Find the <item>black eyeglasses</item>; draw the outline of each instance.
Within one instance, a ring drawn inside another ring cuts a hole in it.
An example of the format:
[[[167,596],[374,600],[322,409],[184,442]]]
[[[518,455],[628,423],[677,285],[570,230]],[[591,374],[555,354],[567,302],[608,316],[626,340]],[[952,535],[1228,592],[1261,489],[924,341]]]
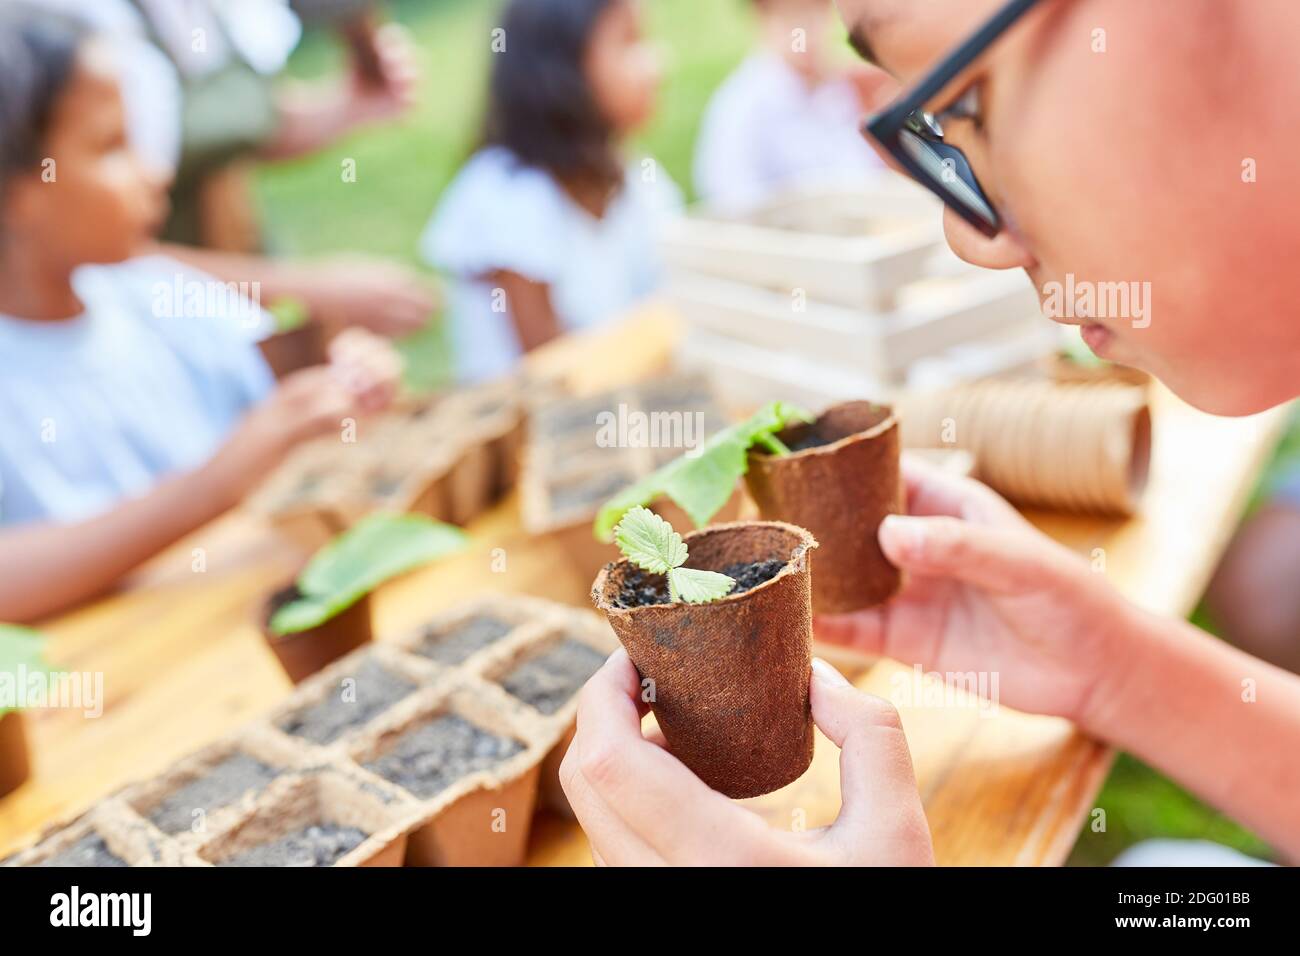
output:
[[[1001,219],[975,177],[966,156],[957,148],[944,142],[940,120],[924,109],[925,105],[942,91],[1039,0],[1012,0],[900,99],[866,121],[862,131],[878,142],[909,175],[940,198],[966,221],[988,237],[996,236],[1002,229]]]

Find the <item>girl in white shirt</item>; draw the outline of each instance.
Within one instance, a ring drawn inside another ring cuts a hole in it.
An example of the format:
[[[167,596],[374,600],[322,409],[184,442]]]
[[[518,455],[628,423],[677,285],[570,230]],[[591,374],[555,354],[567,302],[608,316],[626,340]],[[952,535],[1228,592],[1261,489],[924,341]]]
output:
[[[424,258],[453,277],[449,306],[460,377],[477,380],[506,372],[522,354],[565,332],[590,327],[615,317],[656,290],[660,272],[654,239],[661,216],[681,203],[675,186],[652,159],[627,168],[619,144],[652,115],[661,73],[657,58],[644,36],[638,0],[513,0],[506,10],[497,39],[483,144],[451,185],[421,243]]]

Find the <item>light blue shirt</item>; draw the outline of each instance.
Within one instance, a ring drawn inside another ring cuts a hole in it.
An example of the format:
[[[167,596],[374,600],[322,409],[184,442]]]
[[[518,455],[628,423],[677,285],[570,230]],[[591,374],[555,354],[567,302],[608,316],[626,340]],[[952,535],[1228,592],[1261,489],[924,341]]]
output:
[[[267,331],[267,317],[247,301],[221,297],[225,287],[166,258],[148,258],[108,267],[84,267],[73,280],[85,309],[82,315],[66,321],[36,322],[0,315],[0,526],[44,520],[71,522],[96,516],[127,498],[146,494],[162,477],[192,469],[209,459],[247,409],[269,393],[274,380],[255,343]]]
[[[662,271],[657,242],[663,220],[681,210],[681,192],[661,166],[650,159],[629,169],[624,186],[599,220],[575,202],[548,173],[521,164],[511,151],[491,146],[472,157],[449,187],[420,244],[424,261],[450,274],[449,311],[459,377],[478,381],[508,372],[522,353],[507,305],[485,277],[506,270],[550,287],[552,305],[564,331],[587,329],[616,318],[660,289]]]

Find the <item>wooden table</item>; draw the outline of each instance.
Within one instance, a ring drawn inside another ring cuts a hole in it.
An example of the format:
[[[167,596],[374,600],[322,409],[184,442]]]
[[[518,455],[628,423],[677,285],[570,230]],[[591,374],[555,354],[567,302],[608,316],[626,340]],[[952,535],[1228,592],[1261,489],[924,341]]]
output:
[[[146,777],[273,707],[290,688],[253,623],[254,609],[267,591],[293,575],[303,557],[247,514],[234,513],[194,535],[141,571],[122,592],[48,623],[49,656],[60,668],[104,673],[104,712],[97,720],[57,709],[27,715],[35,765],[32,780],[0,803],[0,856],[51,821],[65,817],[134,779]],[[1111,752],[1061,720],[967,707],[903,706],[903,716],[940,862],[948,864],[1058,864],[1065,858],[1109,768]],[[1108,574],[1125,593],[1154,610],[1183,617],[1193,608],[1285,423],[1282,410],[1245,420],[1212,419],[1157,391],[1155,402],[1155,453],[1144,517],[1126,522],[1031,515],[1044,530],[1084,552],[1104,548]],[[524,592],[587,607],[590,582],[571,569],[554,541],[528,538],[521,530],[516,500],[510,499],[472,526],[475,549],[386,586],[375,598],[377,632],[388,637],[423,622],[430,614],[481,592]],[[535,355],[533,364],[587,391],[653,374],[670,355],[678,330],[672,316],[652,309],[611,331],[558,343]],[[839,808],[837,750],[822,738],[811,770],[789,788],[749,803],[776,826],[789,827],[797,812],[809,827],[831,822]],[[591,863],[585,838],[578,826],[543,814],[535,830],[530,862],[541,865]],[[882,661],[856,675],[858,686],[886,697],[908,669]],[[194,571],[195,548],[203,548],[207,569]]]

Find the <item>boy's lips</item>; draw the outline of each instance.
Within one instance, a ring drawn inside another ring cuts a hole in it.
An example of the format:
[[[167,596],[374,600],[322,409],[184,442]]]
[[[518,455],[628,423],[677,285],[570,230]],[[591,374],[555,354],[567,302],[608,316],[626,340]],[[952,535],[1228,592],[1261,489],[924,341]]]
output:
[[[1109,348],[1115,337],[1112,331],[1098,324],[1086,322],[1081,326],[1081,336],[1086,345],[1099,357],[1106,358],[1105,353]]]

